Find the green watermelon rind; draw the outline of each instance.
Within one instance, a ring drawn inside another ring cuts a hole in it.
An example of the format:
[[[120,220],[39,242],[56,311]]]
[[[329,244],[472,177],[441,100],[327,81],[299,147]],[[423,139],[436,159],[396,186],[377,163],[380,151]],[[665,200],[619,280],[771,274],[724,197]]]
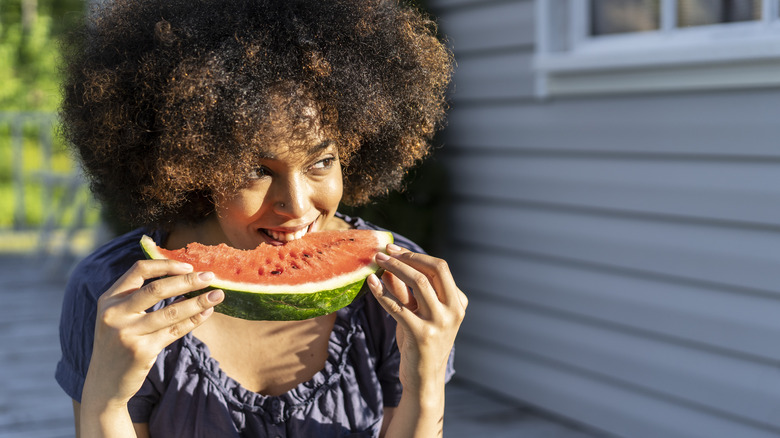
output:
[[[234,317],[249,320],[261,320],[284,321],[302,320],[333,313],[348,305],[361,294],[365,279],[361,280],[337,289],[305,294],[268,294],[220,289],[225,292],[225,297],[222,303],[215,307],[215,311]],[[188,297],[193,297],[218,288],[210,287],[199,291],[184,294]]]
[[[222,289],[225,293],[224,301],[215,307],[215,311],[230,316],[250,320],[265,320],[284,321],[303,320],[332,313],[348,305],[361,294],[366,278],[380,268],[373,262],[350,273],[319,282],[308,283],[304,285],[257,285],[249,283],[239,283],[215,278],[207,288],[184,295],[191,297],[216,289]],[[157,249],[156,243],[148,236],[144,235],[140,243],[146,257],[150,259],[166,259]],[[373,231],[378,240],[377,251],[383,252],[386,245],[393,242],[393,235],[388,232]]]

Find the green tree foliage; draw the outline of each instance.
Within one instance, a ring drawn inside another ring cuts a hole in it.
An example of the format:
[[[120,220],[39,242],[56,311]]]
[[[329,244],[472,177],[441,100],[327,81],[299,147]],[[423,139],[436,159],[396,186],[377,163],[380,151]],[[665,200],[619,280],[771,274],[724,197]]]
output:
[[[63,175],[72,172],[73,165],[61,139],[56,133],[47,133],[51,128],[51,114],[57,109],[61,100],[60,84],[60,45],[62,37],[73,28],[83,17],[87,0],[0,0],[0,229],[16,224],[15,220],[21,216],[22,226],[40,225],[50,210],[53,201],[63,199],[63,187],[46,188],[40,174]],[[61,213],[62,223],[74,220]],[[46,138],[51,138],[52,144],[45,146]]]
[[[85,0],[0,0],[0,85],[0,110],[35,111],[52,111],[56,109],[60,100],[59,82],[60,76],[58,68],[60,41],[65,32],[69,31],[81,18],[85,9]]]

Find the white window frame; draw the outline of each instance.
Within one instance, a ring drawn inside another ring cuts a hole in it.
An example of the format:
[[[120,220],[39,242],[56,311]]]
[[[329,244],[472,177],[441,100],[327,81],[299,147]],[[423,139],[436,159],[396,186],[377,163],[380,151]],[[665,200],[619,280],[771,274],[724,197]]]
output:
[[[780,0],[762,0],[762,20],[680,28],[675,27],[676,13],[674,0],[661,0],[661,18],[660,29],[656,31],[589,36],[589,0],[536,0],[537,45],[533,64],[537,81],[536,95],[541,98],[561,96],[616,93],[768,87],[780,87]]]

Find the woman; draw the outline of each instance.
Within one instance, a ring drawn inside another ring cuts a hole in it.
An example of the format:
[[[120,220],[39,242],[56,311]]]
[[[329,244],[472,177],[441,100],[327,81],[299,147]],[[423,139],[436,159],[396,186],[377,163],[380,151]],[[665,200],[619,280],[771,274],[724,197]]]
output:
[[[225,296],[219,289],[187,300],[181,295],[205,288],[213,274],[174,261],[144,260],[137,242],[143,233],[151,234],[158,244],[173,250],[195,242],[251,249],[262,243],[278,245],[320,230],[379,227],[336,213],[340,203],[358,204],[397,188],[407,169],[427,154],[429,140],[443,119],[444,95],[451,71],[451,56],[435,36],[434,25],[412,9],[384,1],[122,0],[105,2],[93,13],[66,55],[67,76],[62,114],[66,135],[76,149],[96,195],[123,219],[143,226],[100,247],[77,267],[67,287],[61,322],[62,356],[55,376],[73,400],[78,436],[318,436],[432,437],[441,434],[445,383],[451,374],[451,348],[468,304],[443,261],[429,256],[400,235],[376,261],[386,272],[368,278],[369,293],[333,314],[302,321],[245,321],[213,312]]]

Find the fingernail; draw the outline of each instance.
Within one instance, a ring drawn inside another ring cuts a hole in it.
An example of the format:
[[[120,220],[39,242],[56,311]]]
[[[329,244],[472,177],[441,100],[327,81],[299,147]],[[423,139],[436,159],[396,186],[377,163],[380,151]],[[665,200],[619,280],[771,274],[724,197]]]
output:
[[[212,307],[210,307],[201,312],[201,315],[205,317],[210,315],[214,310],[214,308]]]
[[[401,252],[402,250],[402,248],[401,247],[391,243],[387,245],[387,250],[393,252]]]
[[[372,273],[372,274],[369,275],[368,280],[369,284],[374,287],[378,287],[379,285],[379,281],[376,275]]]
[[[185,272],[189,272],[193,270],[193,266],[190,264],[182,262],[178,262],[176,266],[176,268],[181,270]]]
[[[215,277],[214,276],[213,272],[202,272],[198,274],[199,279],[203,281],[209,281],[213,279]]]
[[[224,294],[222,290],[216,289],[208,293],[207,298],[210,302],[218,302],[223,298]]]
[[[205,296],[207,297],[210,302],[215,303],[219,302],[225,294],[221,289],[214,289],[213,291],[209,292],[209,294]]]
[[[379,261],[385,261],[389,260],[390,257],[387,254],[380,252],[376,254],[376,260]]]

